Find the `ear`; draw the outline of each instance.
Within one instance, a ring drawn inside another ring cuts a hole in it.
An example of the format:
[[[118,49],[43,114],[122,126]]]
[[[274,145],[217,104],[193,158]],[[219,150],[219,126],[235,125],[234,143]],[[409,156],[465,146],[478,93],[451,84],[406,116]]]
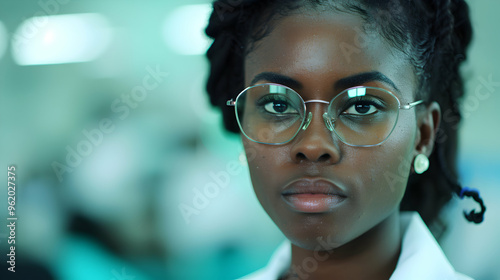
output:
[[[414,156],[419,154],[423,154],[430,158],[430,156],[434,147],[434,144],[441,119],[441,110],[439,105],[437,102],[433,102],[427,106],[425,110],[421,110],[417,112],[417,136],[415,144]]]

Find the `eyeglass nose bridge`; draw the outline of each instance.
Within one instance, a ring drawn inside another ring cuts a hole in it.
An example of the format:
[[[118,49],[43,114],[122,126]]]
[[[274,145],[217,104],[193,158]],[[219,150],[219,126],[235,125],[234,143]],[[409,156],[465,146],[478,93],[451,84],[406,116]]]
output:
[[[334,128],[334,124],[330,119],[327,112],[326,111],[323,115],[323,117],[325,124],[329,131],[333,132]],[[310,124],[312,120],[313,114],[312,116],[312,112],[309,111],[307,117],[303,126],[302,125],[302,130],[306,130]],[[307,100],[309,101],[305,101],[304,104],[311,103],[320,103],[329,105],[331,103],[323,100]]]

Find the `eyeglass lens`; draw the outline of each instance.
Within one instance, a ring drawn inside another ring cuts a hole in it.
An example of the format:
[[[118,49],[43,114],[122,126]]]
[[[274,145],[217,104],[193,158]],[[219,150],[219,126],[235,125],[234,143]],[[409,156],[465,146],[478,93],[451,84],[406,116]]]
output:
[[[306,116],[306,108],[303,100],[298,93],[288,87],[272,84],[263,84],[248,88],[238,96],[235,104],[238,122],[243,133],[253,141],[270,144],[279,144],[288,142],[296,136],[305,122]],[[389,92],[382,89],[367,87],[355,87],[344,91],[337,95],[329,104],[327,117],[335,134],[346,144],[357,146],[376,145],[383,142],[390,134],[394,128],[399,114],[399,100]]]

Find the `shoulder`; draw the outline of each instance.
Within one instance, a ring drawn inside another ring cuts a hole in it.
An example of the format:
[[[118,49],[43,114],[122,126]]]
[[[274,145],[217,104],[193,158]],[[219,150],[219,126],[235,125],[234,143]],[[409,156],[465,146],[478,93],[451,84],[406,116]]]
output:
[[[439,245],[417,212],[401,212],[401,223],[403,235],[401,247],[401,251],[396,268],[390,280],[396,280],[403,279],[407,280],[416,279],[434,279],[457,280],[470,280],[473,279],[456,271],[450,263]]]

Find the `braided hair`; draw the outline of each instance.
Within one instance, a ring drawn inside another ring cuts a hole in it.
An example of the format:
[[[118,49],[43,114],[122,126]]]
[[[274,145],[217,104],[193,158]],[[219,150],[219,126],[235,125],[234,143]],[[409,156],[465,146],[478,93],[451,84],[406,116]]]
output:
[[[417,98],[422,99],[428,104],[434,101],[439,103],[444,116],[435,139],[435,149],[429,159],[431,164],[427,172],[419,175],[411,174],[408,181],[406,192],[401,203],[401,210],[417,211],[428,225],[435,221],[444,205],[448,203],[454,193],[461,198],[465,196],[472,197],[481,207],[479,214],[474,211],[463,214],[467,220],[476,223],[482,222],[486,208],[477,190],[462,187],[458,182],[456,162],[458,135],[458,126],[461,120],[459,102],[464,94],[464,85],[459,69],[461,64],[466,58],[466,52],[472,38],[472,30],[467,3],[463,0],[418,0],[414,1],[400,0],[362,0],[358,3],[344,2],[336,5],[335,1],[321,0],[220,0],[213,3],[214,10],[205,33],[214,40],[206,55],[210,63],[210,73],[206,87],[211,103],[221,109],[225,127],[230,132],[238,133],[239,129],[233,111],[226,106],[226,101],[233,98],[244,89],[244,57],[252,50],[252,46],[271,31],[274,19],[285,16],[295,9],[306,6],[313,7],[327,4],[331,7],[360,15],[368,25],[376,29],[390,44],[406,54],[413,66],[418,79]]]

